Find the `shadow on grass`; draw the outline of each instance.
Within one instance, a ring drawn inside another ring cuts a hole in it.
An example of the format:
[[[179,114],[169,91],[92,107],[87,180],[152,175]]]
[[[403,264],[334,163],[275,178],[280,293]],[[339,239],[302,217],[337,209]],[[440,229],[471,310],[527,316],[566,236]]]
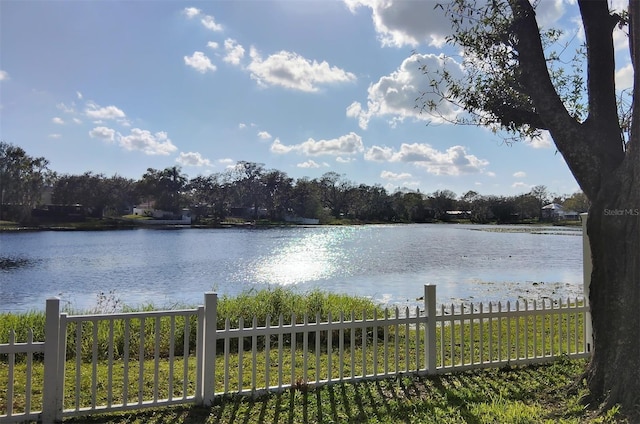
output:
[[[501,406],[542,403],[540,419],[558,416],[564,405],[558,395],[576,376],[579,365],[576,370],[565,370],[564,376],[558,369],[535,368],[515,370],[495,370],[426,377],[408,375],[366,382],[338,384],[313,388],[304,385],[291,390],[254,397],[231,395],[216,398],[214,405],[208,408],[189,405],[91,417],[81,417],[64,421],[74,423],[143,423],[147,424],[244,423],[349,423],[374,422],[455,422],[480,423],[487,419],[487,409],[499,398]],[[555,404],[544,404],[550,389],[554,392]],[[489,410],[490,414],[501,412]]]

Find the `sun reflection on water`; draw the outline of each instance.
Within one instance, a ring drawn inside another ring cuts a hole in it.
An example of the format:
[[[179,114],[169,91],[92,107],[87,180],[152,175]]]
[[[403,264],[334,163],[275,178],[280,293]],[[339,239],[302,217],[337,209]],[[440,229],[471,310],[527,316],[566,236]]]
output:
[[[269,252],[259,258],[254,265],[253,274],[255,282],[283,285],[290,285],[304,282],[321,280],[336,275],[340,270],[341,253],[343,249],[341,245],[344,240],[352,235],[353,231],[348,228],[343,231],[320,231],[308,234],[298,239],[283,240],[282,246]]]

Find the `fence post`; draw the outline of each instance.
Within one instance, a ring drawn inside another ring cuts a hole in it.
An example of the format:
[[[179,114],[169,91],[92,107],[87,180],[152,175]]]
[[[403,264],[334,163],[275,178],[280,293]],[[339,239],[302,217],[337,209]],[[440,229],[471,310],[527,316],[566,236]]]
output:
[[[197,307],[197,320],[196,343],[195,357],[196,365],[195,399],[195,403],[198,405],[203,405],[203,396],[202,392],[203,386],[203,381],[204,343],[204,304]]]
[[[59,421],[62,421],[62,413],[64,409],[64,391],[66,355],[67,339],[67,313],[59,313],[58,352],[58,375],[57,380],[58,382],[57,393],[59,405]]]
[[[216,354],[217,309],[217,294],[209,292],[205,294],[204,321],[204,345],[202,351],[202,358],[200,358],[202,365],[202,370],[203,374],[202,379],[203,384],[202,389],[202,406],[212,406],[215,392],[215,376]]]
[[[45,334],[44,359],[44,370],[43,393],[41,422],[44,424],[57,423],[62,421],[62,400],[59,396],[59,385],[63,383],[58,380],[60,363],[59,359],[60,333],[60,299],[57,297],[46,299]]]
[[[580,216],[582,220],[583,240],[583,295],[585,299],[585,305],[590,305],[590,287],[592,268],[592,262],[590,246],[587,230],[588,213],[581,213]],[[587,352],[591,352],[593,345],[593,335],[591,315],[589,311],[585,313],[585,348]]]
[[[424,345],[425,362],[427,373],[431,374],[435,373],[436,365],[436,285],[424,285],[424,307],[426,320],[425,329],[425,347]]]

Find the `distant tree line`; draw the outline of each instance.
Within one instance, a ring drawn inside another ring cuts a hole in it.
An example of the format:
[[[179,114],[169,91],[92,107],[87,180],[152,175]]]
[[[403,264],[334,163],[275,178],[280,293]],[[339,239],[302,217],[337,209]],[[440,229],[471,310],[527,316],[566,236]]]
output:
[[[84,212],[94,217],[117,216],[130,213],[134,205],[153,204],[154,208],[178,214],[184,208],[190,209],[196,221],[220,222],[231,216],[241,214],[244,218],[281,221],[288,217],[318,218],[321,223],[341,219],[346,219],[364,222],[427,222],[464,218],[477,223],[497,222],[502,223],[541,220],[541,207],[550,202],[558,203],[571,210],[582,213],[588,209],[588,199],[580,192],[564,196],[550,194],[545,186],[535,186],[527,193],[514,196],[485,196],[471,190],[460,196],[449,190],[438,190],[429,194],[416,190],[398,189],[391,193],[379,185],[356,184],[335,172],[328,172],[316,179],[302,178],[295,180],[282,171],[264,168],[264,164],[242,161],[226,171],[189,179],[177,165],[162,170],[150,168],[137,180],[88,172],[80,175],[58,174],[50,170],[46,158],[31,158],[22,148],[0,141],[0,219],[26,222],[32,219],[32,209],[43,206],[43,193],[48,189],[51,193],[51,204],[63,206],[81,205]]]
[[[49,163],[44,157],[34,158],[30,156],[20,147],[0,141],[0,219],[10,219],[18,221],[26,221],[30,219],[31,210],[40,200],[44,187],[54,183],[55,174],[47,168]]]

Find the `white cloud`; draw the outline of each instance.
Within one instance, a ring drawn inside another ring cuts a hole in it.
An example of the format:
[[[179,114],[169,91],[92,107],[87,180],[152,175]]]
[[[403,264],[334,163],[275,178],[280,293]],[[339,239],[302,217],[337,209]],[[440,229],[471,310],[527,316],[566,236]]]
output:
[[[212,49],[215,50],[219,48],[219,43],[213,41],[209,41],[206,46]]]
[[[280,139],[276,138],[273,142],[270,148],[270,151],[277,154],[285,154],[290,152],[294,149],[281,143]]]
[[[106,127],[100,126],[101,127],[96,127],[91,130],[89,134],[92,138],[96,138],[101,139],[108,142],[112,142],[115,140],[116,130]]]
[[[530,188],[530,186],[523,182],[515,182],[510,186],[513,188]]]
[[[370,7],[372,14],[373,24],[382,45],[397,47],[410,46],[415,47],[419,44],[425,42],[430,45],[441,47],[445,42],[445,37],[451,34],[452,29],[449,20],[445,17],[440,8],[435,7],[437,3],[429,1],[383,0],[344,0],[349,9],[354,12],[360,7]]]
[[[75,104],[71,103],[73,104],[70,106],[68,106],[63,103],[58,103],[56,106],[57,108],[65,113],[70,113],[75,114],[76,112],[75,108]]]
[[[137,150],[149,155],[168,155],[177,150],[177,148],[168,137],[166,132],[158,132],[154,134],[147,130],[142,130],[137,128],[133,128],[130,135],[126,136],[120,136],[119,144],[127,150],[132,151]]]
[[[9,76],[8,72],[4,71],[5,70],[0,70],[0,81],[6,81],[10,79]]]
[[[197,152],[181,152],[176,160],[176,162],[183,166],[200,167],[207,166],[211,166],[211,163],[209,159],[203,158],[201,154]]]
[[[356,118],[360,118],[361,122],[360,127],[366,130],[369,118],[368,116],[367,118],[360,102],[355,101],[347,107],[346,112],[346,116]],[[362,121],[362,117],[366,117],[366,121]]]
[[[322,166],[321,165],[312,160],[308,160],[308,161],[300,163],[299,162],[296,166],[299,168],[304,168],[308,169],[313,168],[319,168]]]
[[[382,46],[401,47],[407,46],[416,47],[420,44],[426,44],[437,47],[441,47],[445,44],[447,36],[451,35],[452,29],[450,21],[443,12],[442,8],[436,7],[437,2],[427,1],[383,0],[343,0],[353,14],[361,7],[368,7],[371,11],[373,25]],[[546,0],[537,3],[536,14],[539,23],[544,27],[551,27],[565,14],[565,0]]]
[[[540,26],[546,28],[554,27],[560,18],[564,17],[565,11],[565,0],[547,0],[545,1],[538,2],[535,11],[537,20]]]
[[[236,40],[228,39],[224,41],[224,46],[226,54],[223,60],[228,63],[235,65],[239,65],[245,53],[245,50],[242,45],[238,44]]]
[[[522,171],[518,171],[513,174],[513,177],[518,178],[522,178],[526,177],[526,172]]]
[[[251,62],[247,68],[251,73],[251,78],[257,81],[259,85],[264,86],[275,85],[307,92],[315,92],[319,90],[318,86],[322,84],[329,84],[356,81],[355,75],[337,67],[329,65],[326,61],[320,62],[309,60],[295,53],[284,51],[271,55],[264,60],[253,46],[250,50]]]
[[[213,16],[207,15],[202,18],[201,22],[208,30],[219,32],[223,30],[223,26],[215,22],[215,18]]]
[[[371,118],[389,116],[392,127],[407,118],[413,118],[419,120],[428,120],[444,123],[455,119],[455,116],[463,111],[446,102],[441,103],[437,112],[441,117],[420,113],[420,109],[416,107],[416,100],[422,96],[425,102],[431,100],[436,101],[440,100],[438,96],[423,92],[428,89],[428,79],[420,68],[424,65],[427,69],[440,70],[444,68],[454,77],[461,76],[463,71],[459,64],[448,58],[431,54],[414,54],[403,61],[400,67],[390,75],[384,76],[368,88],[367,107],[365,108],[358,102],[353,103],[346,109],[346,116],[358,118],[360,128],[366,129]]]
[[[64,120],[59,117],[55,117],[51,119],[54,124],[63,125],[65,124]]]
[[[610,10],[614,11],[619,12],[627,10],[628,6],[628,1],[626,0],[611,0],[609,1],[610,5]]]
[[[627,33],[628,28],[620,29],[617,25],[614,29],[613,33],[614,47],[616,51],[620,51],[629,52],[629,37]],[[626,6],[625,6],[623,10],[626,10]]]
[[[398,151],[394,151],[390,148],[374,146],[365,153],[365,159],[373,161],[382,161],[410,163],[425,169],[429,173],[437,175],[457,175],[477,173],[482,172],[489,162],[483,159],[479,159],[474,155],[467,153],[465,147],[459,145],[450,147],[445,151],[439,151],[427,144],[418,144],[420,143],[409,144],[403,143]]]
[[[613,31],[613,45],[617,52],[621,51],[626,53],[625,54],[629,52],[629,27],[624,25],[621,29],[617,24]],[[629,8],[629,0],[609,0],[609,10],[616,13],[621,13],[625,11]]]
[[[201,10],[197,8],[193,7],[188,7],[184,9],[183,12],[189,19],[193,18],[201,13]]]
[[[273,153],[283,154],[293,152],[297,152],[308,156],[331,155],[349,155],[363,152],[364,148],[361,137],[357,134],[352,132],[338,138],[329,140],[315,140],[311,138],[306,141],[296,145],[283,145],[277,137],[272,144],[271,149]]]
[[[551,148],[555,145],[551,136],[548,131],[543,131],[540,137],[533,139],[528,140],[527,144],[532,147],[537,149],[540,148]]]
[[[216,22],[214,17],[210,15],[204,15],[200,21],[203,26],[208,29],[212,31],[219,32],[223,30],[223,26]],[[202,10],[195,7],[186,7],[182,12],[189,20],[198,16],[202,16]]]
[[[392,159],[393,155],[393,150],[388,147],[373,146],[366,151],[364,156],[365,160],[370,161],[374,161],[378,162],[383,161],[388,161]]]
[[[83,123],[79,116],[83,116],[76,111],[76,106],[73,101],[69,107],[63,103],[59,103],[55,106],[64,113],[67,114],[72,115],[70,118],[74,123],[79,124]],[[91,111],[95,114],[100,114],[97,112],[100,108],[96,105],[90,102],[87,104],[91,107]],[[62,124],[64,120],[59,117],[53,119],[54,123]],[[76,96],[81,96],[83,95],[77,91]],[[126,120],[126,118],[117,118],[120,120]]]
[[[401,180],[405,180],[413,177],[410,173],[396,173],[389,171],[383,170],[380,175],[381,178],[387,180],[396,181]]]
[[[49,138],[58,139],[59,139],[63,136],[61,134],[57,133],[51,133],[53,134],[49,134]]]
[[[630,63],[625,66],[617,70],[615,74],[615,82],[617,90],[622,90],[632,88],[633,84],[633,78],[634,74],[633,65]]]
[[[204,74],[208,71],[212,72],[216,70],[216,66],[212,64],[210,59],[202,52],[198,51],[195,51],[192,56],[184,56],[184,61],[187,66],[191,66],[199,72]]]
[[[79,100],[82,100],[83,98],[83,94],[81,92],[77,91],[76,90],[76,95]]]
[[[261,131],[257,134],[259,138],[263,140],[267,140],[272,138],[271,134],[270,134],[266,131]]]
[[[384,186],[387,192],[394,192],[397,190],[404,192],[409,191],[415,191],[416,189],[420,189],[421,185],[422,185],[420,181],[414,181],[403,181],[395,183],[387,182]]]
[[[356,161],[356,159],[354,158],[350,158],[348,157],[344,158],[340,156],[336,157],[336,162],[341,163],[351,163]]]
[[[85,110],[85,113],[89,118],[99,120],[108,120],[123,119],[127,117],[124,112],[115,106],[111,105],[112,106],[101,107],[95,103],[89,102]]]

